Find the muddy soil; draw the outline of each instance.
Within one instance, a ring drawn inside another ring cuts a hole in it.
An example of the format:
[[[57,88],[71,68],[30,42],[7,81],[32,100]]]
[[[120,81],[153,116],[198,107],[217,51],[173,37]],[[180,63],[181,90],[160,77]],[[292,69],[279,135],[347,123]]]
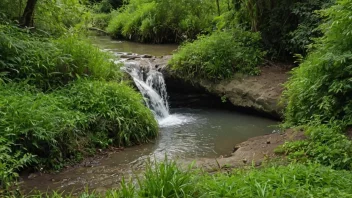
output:
[[[234,146],[234,152],[229,156],[221,156],[216,159],[202,158],[204,159],[196,159],[195,166],[197,168],[201,168],[209,172],[216,171],[222,168],[234,168],[246,166],[250,166],[254,165],[259,166],[266,160],[276,158],[281,156],[274,153],[275,149],[279,146],[284,144],[285,142],[305,139],[305,134],[301,131],[297,131],[290,129],[282,133],[275,133],[267,135],[251,138],[246,141]]]

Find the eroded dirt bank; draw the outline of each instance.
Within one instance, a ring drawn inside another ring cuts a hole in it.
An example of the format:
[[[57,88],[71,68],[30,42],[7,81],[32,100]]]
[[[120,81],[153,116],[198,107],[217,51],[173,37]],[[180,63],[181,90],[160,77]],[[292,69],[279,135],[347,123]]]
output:
[[[274,151],[277,147],[283,144],[288,141],[301,140],[305,138],[303,131],[297,131],[290,129],[282,133],[275,133],[251,138],[246,141],[234,146],[234,152],[229,156],[221,156],[217,159],[201,158],[196,159],[195,165],[197,168],[201,168],[209,172],[218,170],[222,168],[234,168],[249,165],[254,165],[259,166],[265,160],[274,158],[278,157]]]

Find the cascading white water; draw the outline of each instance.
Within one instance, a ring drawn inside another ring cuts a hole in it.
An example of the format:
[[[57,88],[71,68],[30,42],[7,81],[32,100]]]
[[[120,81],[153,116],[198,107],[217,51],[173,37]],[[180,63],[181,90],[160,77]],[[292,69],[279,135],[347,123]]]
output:
[[[131,62],[125,63],[123,70],[130,74],[134,81],[137,87],[142,94],[146,104],[149,109],[151,109],[154,115],[158,121],[160,121],[165,118],[169,116],[169,108],[167,100],[167,96],[166,85],[163,76],[160,72],[150,69],[146,74],[136,63]]]

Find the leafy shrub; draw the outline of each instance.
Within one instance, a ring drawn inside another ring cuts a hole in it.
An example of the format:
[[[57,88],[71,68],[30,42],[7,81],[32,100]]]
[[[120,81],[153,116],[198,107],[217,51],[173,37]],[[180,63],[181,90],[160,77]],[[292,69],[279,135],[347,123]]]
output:
[[[306,55],[310,45],[314,43],[314,39],[322,36],[322,32],[317,28],[323,22],[323,18],[318,14],[318,10],[320,10],[332,6],[335,0],[315,0],[313,1],[307,1],[297,2],[292,5],[291,11],[298,20],[298,25],[288,33],[285,32],[286,36],[285,40],[286,44],[286,50],[292,54],[298,54]]]
[[[2,136],[0,136],[0,197],[2,194],[1,189],[6,190],[10,187],[15,179],[19,176],[17,172],[19,171],[26,166],[30,165],[34,160],[34,156],[29,154],[25,154],[20,151],[12,151],[14,150],[10,149],[14,147],[14,143]]]
[[[352,28],[349,16],[352,15],[352,9],[351,11],[352,2],[347,0],[338,1],[338,4],[324,11],[323,14],[328,17],[328,21],[320,27],[324,33],[324,35],[315,47],[315,51],[311,53],[301,65],[293,71],[293,75],[289,81],[285,85],[287,89],[284,93],[283,99],[287,104],[285,115],[287,125],[297,125],[304,124],[316,119],[326,123],[331,120],[340,120],[347,125],[352,125],[352,88],[351,84],[352,68],[352,55],[351,51],[352,39]]]
[[[110,13],[93,13],[90,18],[91,22],[90,22],[92,27],[95,27],[104,30],[106,29],[108,25],[110,20],[111,20],[112,16]]]
[[[71,84],[68,88],[58,92],[61,95],[66,95],[70,96],[67,105],[72,109],[78,110],[88,116],[89,122],[89,127],[87,130],[97,134],[102,133],[106,134],[107,138],[111,139],[114,145],[129,145],[148,142],[151,138],[155,138],[158,133],[158,126],[150,110],[144,106],[142,96],[127,85],[114,82],[96,81],[82,80]]]
[[[208,31],[211,26],[212,17],[215,13],[214,5],[213,2],[206,2],[199,0],[182,0],[178,1],[166,0],[131,0],[128,4],[119,9],[119,11],[114,14],[107,29],[110,34],[116,37],[122,36],[125,38],[143,42],[163,43],[170,42],[178,42],[187,39],[195,38],[196,35],[203,31]]]
[[[37,156],[38,162],[49,167],[60,168],[55,166],[60,166],[65,158],[69,158],[75,154],[78,146],[76,140],[84,134],[84,124],[86,121],[86,116],[79,112],[71,110],[61,102],[61,98],[55,97],[53,95],[40,93],[23,84],[9,84],[0,86],[0,110],[1,114],[0,131],[0,137],[3,137],[11,143],[12,141],[11,150],[14,152],[29,153]]]
[[[341,128],[336,126],[321,125],[317,126],[311,126],[307,128],[306,132],[309,139],[295,142],[288,142],[281,146],[278,151],[282,153],[288,154],[288,158],[300,161],[304,161],[308,160],[317,162],[326,166],[330,166],[335,169],[343,169],[352,170],[352,143],[342,132]]]
[[[148,140],[157,136],[158,129],[157,124],[151,112],[143,105],[141,96],[131,88],[123,84],[119,84],[115,82],[93,81],[85,80],[70,84],[67,88],[47,94],[42,93],[27,85],[23,84],[5,84],[0,87],[0,114],[2,115],[0,119],[0,138],[5,138],[10,144],[11,151],[26,154],[35,155],[39,165],[46,168],[60,169],[66,162],[71,161],[75,162],[83,155],[91,154],[95,148],[105,148],[111,145],[122,146],[147,142]]]
[[[189,169],[186,171],[182,171],[177,165],[174,161],[170,161],[166,158],[163,162],[159,163],[154,163],[149,162],[146,167],[143,180],[139,180],[140,189],[138,193],[140,197],[188,197],[194,188],[194,186],[192,183],[192,177],[191,172]]]
[[[264,53],[260,48],[259,42],[260,38],[260,34],[239,30],[235,30],[231,32],[215,32],[209,36],[201,36],[193,42],[189,42],[181,46],[171,59],[169,63],[174,71],[179,75],[189,79],[198,78],[210,79],[212,80],[223,79],[231,77],[236,73],[256,74],[258,71],[257,66],[261,63]]]
[[[115,64],[109,61],[110,56],[102,52],[87,41],[76,36],[72,35],[64,36],[57,39],[51,39],[39,38],[39,35],[31,34],[13,26],[5,25],[0,25],[0,52],[0,73],[7,73],[7,77],[11,79],[18,80],[27,79],[28,83],[33,84],[41,88],[47,89],[65,84],[79,76],[91,76],[97,79],[116,79],[120,76],[120,72]]]
[[[70,59],[65,62],[66,67],[59,69],[64,69],[63,73],[68,73],[71,75],[90,76],[96,79],[113,80],[117,80],[122,75],[120,71],[118,66],[109,60],[112,58],[109,54],[103,52],[98,48],[94,46],[86,39],[73,35],[69,35],[67,36],[63,36],[58,39],[54,40],[54,42],[60,50],[61,53],[67,55]]]
[[[75,27],[79,24],[83,22],[88,11],[84,5],[78,0],[42,0],[37,2],[34,14],[33,26],[40,30],[52,35],[61,35],[67,32],[68,29]],[[27,1],[19,0],[2,0],[0,3],[0,15],[4,14],[8,20],[15,22],[19,22],[22,15],[24,11]]]
[[[34,26],[42,30],[54,35],[61,35],[67,32],[67,30],[73,28],[84,21],[86,17],[85,16],[88,11],[84,5],[78,0],[53,0],[55,1],[49,0],[42,0],[37,2],[34,18],[35,18],[34,22]]]

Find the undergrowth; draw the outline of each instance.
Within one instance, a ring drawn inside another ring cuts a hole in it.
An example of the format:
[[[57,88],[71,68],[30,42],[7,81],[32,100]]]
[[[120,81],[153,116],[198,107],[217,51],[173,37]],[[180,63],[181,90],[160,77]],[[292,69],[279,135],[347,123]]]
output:
[[[328,20],[319,27],[325,35],[313,47],[315,48],[300,65],[299,67],[294,70],[290,79],[285,85],[286,89],[283,96],[283,100],[287,105],[285,112],[285,121],[284,126],[289,127],[304,126],[307,136],[307,140],[287,143],[280,148],[279,151],[287,154],[292,159],[303,161],[314,161],[338,169],[352,170],[352,144],[350,139],[346,135],[346,130],[352,126],[352,55],[351,51],[352,39],[352,27],[351,23],[352,5],[352,0],[339,0],[337,4],[320,12]]]
[[[222,32],[215,32],[209,36],[201,36],[193,42],[188,42],[181,46],[173,56],[169,63],[171,67],[171,69],[175,71],[177,75],[187,79],[205,79],[216,80],[229,78],[234,76],[235,73],[241,73],[253,75],[259,73],[259,69],[257,67],[261,62],[265,53],[261,50],[259,42],[260,38],[260,34],[239,30],[232,30],[234,31]]]
[[[0,73],[13,81],[20,81],[25,79],[28,83],[34,85],[39,88],[46,90],[61,86],[71,81],[80,77],[85,77],[89,76],[96,79],[102,79],[109,80],[118,79],[122,73],[118,70],[116,65],[108,60],[111,58],[109,54],[101,52],[98,48],[94,46],[87,40],[81,37],[69,33],[58,38],[51,38],[43,37],[35,33],[31,33],[13,26],[0,24],[0,55]]]
[[[331,167],[335,169],[339,169],[352,170],[352,142],[344,133],[345,130],[338,125],[313,125],[305,127],[305,131],[307,138],[306,140],[297,141],[293,142],[287,142],[283,145],[276,149],[276,153],[286,154],[289,159],[301,162],[313,161],[320,164]]]
[[[0,110],[1,114],[0,131],[0,135],[8,141],[10,148],[9,153],[16,152],[27,153],[35,157],[38,166],[47,169],[60,169],[69,160],[77,161],[82,156],[94,153],[94,148],[105,148],[111,145],[122,146],[143,143],[157,136],[157,125],[150,111],[143,105],[142,97],[131,88],[126,85],[113,82],[96,81],[86,80],[81,80],[71,84],[63,89],[47,94],[28,88],[23,84],[8,84],[0,86]]]
[[[41,170],[60,170],[66,165],[76,163],[86,156],[94,154],[97,148],[107,148],[111,146],[128,146],[147,142],[154,138],[158,135],[158,126],[150,110],[144,106],[142,96],[132,88],[129,84],[122,82],[122,75],[119,66],[110,61],[111,56],[94,46],[83,37],[74,34],[68,33],[59,37],[42,37],[43,35],[37,32],[7,24],[8,25],[0,25],[0,149],[0,196],[9,189],[18,176],[18,172],[24,169]]]
[[[161,43],[178,42],[188,39],[194,39],[198,33],[209,31],[212,19],[215,13],[214,4],[212,2],[197,0],[181,0],[177,1],[165,0],[131,0],[129,3],[118,10],[113,12],[112,17],[106,30],[114,37],[123,37],[132,40],[143,42]]]
[[[352,183],[352,174],[346,171],[336,170],[318,164],[312,163],[306,165],[294,163],[287,165],[268,165],[259,169],[255,168],[243,169],[237,169],[227,173],[221,172],[213,174],[189,168],[185,170],[179,169],[173,161],[165,161],[155,165],[154,163],[148,165],[143,177],[139,179],[138,186],[131,182],[123,180],[120,190],[110,190],[105,194],[101,194],[93,192],[86,192],[80,195],[80,197],[119,197],[123,198],[132,197],[224,197],[352,197],[352,190],[350,187]],[[35,196],[32,197],[64,197],[64,195],[57,192],[53,194],[49,193]],[[72,197],[68,194],[67,197]]]
[[[291,78],[286,84],[286,89],[283,100],[288,104],[285,113],[285,121],[287,125],[300,125],[309,123],[312,120],[320,120],[321,123],[327,123],[334,120],[344,122],[345,125],[352,125],[352,68],[352,54],[351,50],[352,40],[352,28],[350,16],[352,13],[351,7],[352,1],[348,0],[340,0],[338,4],[321,12],[329,19],[326,23],[322,24],[320,28],[324,32],[324,36],[320,39],[318,44],[314,46],[315,50],[305,59],[301,65],[294,70]]]

